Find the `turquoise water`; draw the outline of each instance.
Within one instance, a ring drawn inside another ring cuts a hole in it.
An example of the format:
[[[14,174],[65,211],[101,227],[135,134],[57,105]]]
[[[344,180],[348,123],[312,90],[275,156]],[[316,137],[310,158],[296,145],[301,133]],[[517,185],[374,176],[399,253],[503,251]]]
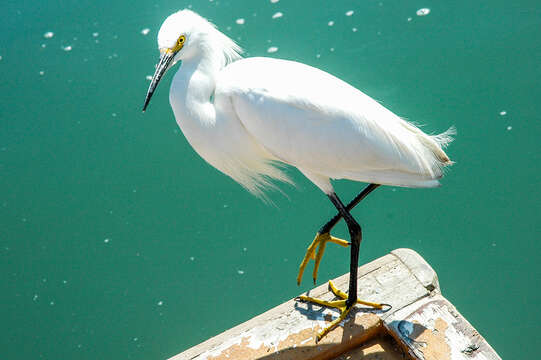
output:
[[[419,190],[386,187],[376,191],[354,213],[365,229],[360,263],[375,259],[398,247],[413,248],[425,257],[438,273],[443,292],[504,358],[536,359],[541,297],[537,283],[541,277],[539,138],[541,134],[540,106],[541,7],[538,1],[443,2],[433,1],[220,1],[119,1],[36,2],[7,0],[2,3],[0,54],[0,253],[2,321],[1,348],[4,359],[161,359],[175,354],[311,288],[307,278],[299,289],[295,282],[299,262],[315,232],[335,211],[327,198],[293,168],[289,172],[299,186],[281,186],[287,196],[270,195],[276,206],[267,206],[201,160],[188,145],[175,122],[166,94],[173,71],[164,78],[144,116],[140,110],[158,54],[154,37],[167,14],[190,5],[244,47],[248,56],[262,55],[291,59],[317,66],[350,82],[400,115],[424,125],[427,132],[440,132],[455,124],[459,134],[447,153],[456,161],[439,189]],[[320,271],[320,283],[347,272],[349,255],[345,249],[329,246]],[[335,185],[344,202],[356,194],[363,184],[341,181]],[[348,237],[343,223],[334,232],[336,236]],[[431,9],[427,16],[415,15],[420,8]],[[270,55],[266,50],[273,46],[279,49]]]

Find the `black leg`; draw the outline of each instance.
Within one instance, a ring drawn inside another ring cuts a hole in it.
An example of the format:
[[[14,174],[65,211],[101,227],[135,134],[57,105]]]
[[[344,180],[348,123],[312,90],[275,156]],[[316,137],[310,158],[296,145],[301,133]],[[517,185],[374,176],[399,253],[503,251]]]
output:
[[[315,260],[315,264],[312,277],[315,285],[316,282],[319,265],[324,252],[327,240],[346,247],[352,244],[344,240],[332,237],[330,234],[331,229],[343,218],[343,212],[339,211],[335,216],[319,229],[313,242],[308,248],[299,268],[299,272],[297,278],[297,283],[300,284],[304,271],[311,257]],[[341,202],[340,202],[347,213],[369,194],[381,185],[372,183],[362,190],[345,208]],[[352,248],[352,251],[359,251],[356,249]]]
[[[372,183],[365,188],[346,206],[346,210],[349,212],[361,201],[369,194],[378,187],[381,185]],[[319,229],[319,234],[329,233],[334,226],[342,219],[342,215],[339,211],[335,216]]]
[[[335,193],[334,192],[328,196],[339,212],[345,220],[350,234],[351,247],[349,288],[348,297],[346,301],[346,308],[349,309],[357,302],[357,275],[359,251],[360,244],[362,240],[362,231],[360,226],[352,216]]]
[[[335,328],[344,320],[351,309],[357,303],[387,312],[391,307],[391,305],[368,302],[357,299],[357,282],[358,270],[359,250],[362,239],[362,228],[350,213],[350,210],[372,191],[380,185],[376,184],[370,184],[345,207],[335,192],[328,195],[331,201],[338,210],[338,214],[334,217],[326,224],[322,228],[308,249],[299,271],[297,282],[300,283],[304,269],[310,258],[314,256],[315,248],[319,247],[315,259],[316,265],[314,268],[314,282],[317,276],[317,267],[320,261],[327,241],[331,241],[343,246],[347,241],[331,237],[329,232],[334,225],[343,217],[345,219],[350,235],[350,267],[349,290],[347,295],[335,287],[332,281],[329,281],[329,287],[333,294],[341,300],[327,301],[303,295],[300,296],[296,299],[303,302],[309,302],[328,307],[339,309],[341,315],[334,320],[317,335],[316,342]],[[385,305],[389,309],[383,310]]]

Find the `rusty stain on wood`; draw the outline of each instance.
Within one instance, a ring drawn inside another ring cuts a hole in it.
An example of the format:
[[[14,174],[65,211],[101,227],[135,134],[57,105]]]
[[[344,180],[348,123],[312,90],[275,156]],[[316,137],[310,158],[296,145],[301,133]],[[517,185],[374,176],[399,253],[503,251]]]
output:
[[[434,329],[430,329],[426,328],[416,321],[413,322],[413,331],[409,337],[414,341],[421,344],[420,348],[425,360],[451,360],[451,349],[446,340],[445,335],[448,325],[442,318],[435,319]]]

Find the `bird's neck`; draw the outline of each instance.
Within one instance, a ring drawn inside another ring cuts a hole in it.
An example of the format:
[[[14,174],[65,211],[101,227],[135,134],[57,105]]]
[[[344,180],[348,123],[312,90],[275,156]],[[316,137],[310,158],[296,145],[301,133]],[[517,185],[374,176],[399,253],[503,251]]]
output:
[[[206,127],[213,126],[216,120],[216,112],[211,98],[214,92],[216,83],[216,77],[222,66],[219,61],[211,56],[203,55],[183,61],[180,69],[173,78],[170,94],[170,102],[175,114],[178,123],[183,131],[192,125],[198,124]]]
[[[223,65],[221,61],[216,60],[209,56],[203,56],[184,61],[173,79],[170,91],[170,102],[177,122],[187,140],[195,151],[211,164],[220,163],[212,160],[221,155],[213,145],[220,141],[222,127],[217,120],[216,111],[212,98],[216,85],[216,78]]]

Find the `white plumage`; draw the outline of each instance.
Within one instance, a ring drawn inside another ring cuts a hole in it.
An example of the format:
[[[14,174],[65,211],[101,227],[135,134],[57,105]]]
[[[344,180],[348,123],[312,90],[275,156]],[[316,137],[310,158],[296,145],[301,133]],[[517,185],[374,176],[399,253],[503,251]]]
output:
[[[163,65],[162,73],[180,59],[183,65],[173,78],[170,91],[170,102],[177,121],[187,140],[202,158],[256,195],[262,195],[265,188],[273,185],[270,180],[290,181],[276,164],[280,162],[296,167],[325,193],[331,194],[333,190],[329,179],[343,179],[380,184],[413,187],[433,187],[439,184],[443,167],[452,163],[442,148],[452,140],[453,127],[439,135],[428,135],[412,124],[399,117],[365,94],[341,80],[323,71],[297,62],[260,57],[241,59],[239,47],[207,21],[192,11],[182,10],[168,17],[159,31],[158,44],[162,54],[170,56],[169,62]],[[155,75],[145,106],[162,74]],[[178,51],[171,51],[182,36],[186,38]]]

